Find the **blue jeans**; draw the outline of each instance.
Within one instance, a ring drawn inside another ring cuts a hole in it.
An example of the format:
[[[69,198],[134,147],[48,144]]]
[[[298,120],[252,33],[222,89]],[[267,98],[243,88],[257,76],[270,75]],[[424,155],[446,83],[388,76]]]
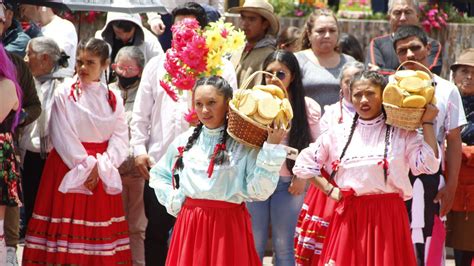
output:
[[[265,201],[247,202],[247,206],[248,210],[251,215],[252,227],[256,248],[261,260],[263,260],[264,252],[268,237],[268,229],[271,222],[272,228],[272,243],[276,258],[276,266],[284,266],[295,265],[293,241],[298,216],[304,200],[304,194],[296,196],[291,195],[288,191],[290,183],[286,177],[281,177],[276,189],[274,193]]]

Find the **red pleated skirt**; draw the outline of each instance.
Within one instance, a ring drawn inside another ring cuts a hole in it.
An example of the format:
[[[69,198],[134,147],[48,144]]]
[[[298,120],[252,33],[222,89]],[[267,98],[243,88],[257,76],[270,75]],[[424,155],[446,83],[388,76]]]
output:
[[[102,265],[131,264],[131,256],[128,233],[128,227],[124,214],[121,195],[107,195],[100,180],[92,195],[88,195],[76,193],[60,193],[58,188],[64,176],[69,170],[56,151],[52,150],[47,159],[42,176],[32,217],[28,225],[23,256],[23,265],[43,264],[50,265]],[[82,143],[89,154],[94,155],[106,151],[108,143]]]
[[[327,231],[337,202],[326,196],[326,194],[312,184],[311,184],[306,195],[305,200],[299,215],[296,228],[294,241],[295,253],[295,259],[296,265],[301,266],[317,265],[323,248],[323,244],[326,237]]]
[[[206,200],[186,198],[175,224],[167,257],[166,265],[173,266],[219,266],[223,265],[230,266],[245,266],[262,265],[255,248],[252,232],[250,216],[244,203],[240,204],[236,204],[223,201]]]
[[[385,194],[354,196],[353,191],[350,193],[345,193],[344,199],[337,204],[327,235],[319,265],[323,266],[331,260],[335,263],[329,265],[397,266],[401,265],[408,266],[417,266],[411,237],[407,211],[404,203],[401,197],[396,193]]]

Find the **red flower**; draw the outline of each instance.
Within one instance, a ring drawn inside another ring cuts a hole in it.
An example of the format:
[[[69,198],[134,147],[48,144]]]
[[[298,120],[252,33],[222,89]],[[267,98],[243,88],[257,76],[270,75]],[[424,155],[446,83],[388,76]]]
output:
[[[202,72],[206,70],[207,57],[208,49],[206,46],[206,42],[205,38],[199,36],[195,36],[191,42],[187,44],[179,55],[180,59],[195,72],[198,73]]]
[[[181,69],[181,67],[179,63],[179,57],[178,59],[177,54],[173,49],[169,49],[166,53],[166,59],[164,65],[165,70],[172,76],[176,76],[176,73],[180,71]]]
[[[225,28],[221,31],[221,35],[223,38],[227,38],[228,34],[229,36],[229,31]]]
[[[188,113],[185,114],[184,118],[189,124],[193,125],[197,125],[199,121],[197,114],[197,113],[194,108],[193,110],[188,109]]]
[[[178,73],[178,76],[174,78],[172,78],[171,83],[179,89],[184,90],[191,90],[194,86],[196,79],[192,74],[193,73]]]
[[[165,91],[173,100],[173,101],[177,101],[178,99],[178,97],[174,91],[169,84],[170,83],[165,82],[164,80],[160,80],[160,85]]]

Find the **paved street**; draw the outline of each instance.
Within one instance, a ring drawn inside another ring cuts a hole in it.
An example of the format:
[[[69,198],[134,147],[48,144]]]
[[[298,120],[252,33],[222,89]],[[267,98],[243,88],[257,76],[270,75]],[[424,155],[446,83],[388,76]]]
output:
[[[263,266],[273,266],[272,259],[272,257],[265,257],[263,261]],[[17,252],[18,257],[19,261],[19,265],[21,265],[21,260],[23,249],[23,244],[20,244],[18,249]],[[455,260],[448,260],[446,264],[446,266],[455,266],[454,261]]]

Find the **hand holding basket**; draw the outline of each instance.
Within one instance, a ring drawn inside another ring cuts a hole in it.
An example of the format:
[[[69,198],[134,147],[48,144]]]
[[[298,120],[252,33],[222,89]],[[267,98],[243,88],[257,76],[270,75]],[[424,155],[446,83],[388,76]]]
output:
[[[260,148],[268,137],[268,129],[272,126],[285,129],[289,128],[293,113],[287,92],[279,87],[274,85],[257,85],[251,89],[247,88],[249,84],[255,76],[261,73],[268,75],[274,75],[270,73],[262,71],[255,71],[244,83],[241,88],[234,93],[234,97],[229,105],[229,118],[227,131],[230,136],[239,142],[251,147]]]
[[[401,64],[394,75],[394,82],[389,83],[384,90],[383,95],[383,104],[387,116],[386,123],[390,125],[410,130],[415,130],[421,126],[421,119],[425,111],[425,106],[430,103],[434,104],[436,100],[434,95],[435,91],[433,80],[433,75],[428,68],[417,62],[413,61],[407,61]],[[426,72],[417,70],[400,70],[401,66],[411,63],[421,66]]]

